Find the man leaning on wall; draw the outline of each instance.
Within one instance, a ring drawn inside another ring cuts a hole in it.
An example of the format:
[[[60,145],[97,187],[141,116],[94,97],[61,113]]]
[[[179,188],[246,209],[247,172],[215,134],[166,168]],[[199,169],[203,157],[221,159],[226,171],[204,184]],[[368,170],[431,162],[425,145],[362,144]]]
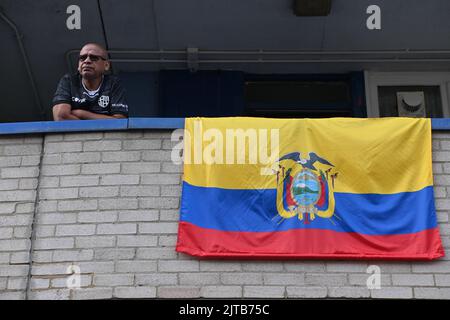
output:
[[[128,106],[125,100],[125,92],[118,77],[112,75],[104,74],[111,68],[106,49],[98,43],[88,43],[82,47],[78,60],[78,72],[75,76],[67,74],[63,76],[59,83],[53,99],[53,116],[55,121],[68,120],[120,119],[128,117]]]

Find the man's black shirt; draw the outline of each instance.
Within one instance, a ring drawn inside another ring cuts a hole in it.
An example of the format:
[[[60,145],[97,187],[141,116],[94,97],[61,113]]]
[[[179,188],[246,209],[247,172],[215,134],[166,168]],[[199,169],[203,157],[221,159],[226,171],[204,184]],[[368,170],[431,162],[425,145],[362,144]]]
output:
[[[79,74],[73,75],[66,74],[62,78],[59,83],[53,99],[53,106],[63,103],[70,104],[72,109],[83,109],[94,113],[108,115],[120,114],[128,116],[128,106],[125,99],[125,92],[117,77],[112,75],[104,75],[99,90],[91,95],[82,83],[82,79]]]

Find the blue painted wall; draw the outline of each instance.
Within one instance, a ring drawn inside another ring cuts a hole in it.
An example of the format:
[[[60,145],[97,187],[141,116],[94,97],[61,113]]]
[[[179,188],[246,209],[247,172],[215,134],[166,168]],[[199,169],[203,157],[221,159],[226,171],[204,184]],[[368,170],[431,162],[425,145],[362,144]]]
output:
[[[186,70],[181,70],[177,71],[160,71],[160,115],[164,117],[182,117],[203,116],[207,117],[226,116],[233,116],[242,115],[244,108],[244,74],[239,71],[200,71],[193,73]]]
[[[159,72],[124,72],[119,75],[123,86],[126,91],[126,97],[129,107],[129,117],[159,117],[158,99],[159,77]]]
[[[156,72],[122,73],[121,76],[123,84],[127,91],[127,97],[130,107],[130,117],[185,117],[202,116],[207,117],[230,116],[239,116],[248,115],[249,110],[245,100],[245,81],[296,81],[300,80],[315,81],[341,81],[348,84],[351,98],[348,102],[342,105],[318,105],[313,107],[324,109],[330,108],[334,109],[338,108],[348,110],[353,117],[366,117],[366,110],[364,84],[364,77],[362,72],[352,72],[347,74],[311,75],[252,75],[237,71],[200,71],[193,73],[187,70],[171,70]],[[267,107],[272,108],[283,107],[280,101]],[[304,106],[297,103],[297,108],[311,107],[310,103]]]

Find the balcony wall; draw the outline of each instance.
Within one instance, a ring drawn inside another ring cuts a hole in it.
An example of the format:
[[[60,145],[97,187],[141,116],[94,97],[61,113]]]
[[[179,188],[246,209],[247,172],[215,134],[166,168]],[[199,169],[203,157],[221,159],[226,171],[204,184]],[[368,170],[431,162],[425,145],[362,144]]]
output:
[[[450,298],[450,261],[446,258],[432,262],[282,261],[200,260],[175,252],[181,190],[182,168],[171,163],[171,129],[142,129],[131,131],[103,131],[67,133],[42,133],[0,136],[0,299],[99,299],[122,298],[319,298],[360,297],[387,298]],[[442,239],[447,253],[450,249],[450,131],[433,131],[433,153],[436,203]],[[381,290],[369,290],[366,286],[368,266],[374,264],[381,268]],[[66,287],[71,265],[78,267],[81,274],[81,289],[73,290]]]

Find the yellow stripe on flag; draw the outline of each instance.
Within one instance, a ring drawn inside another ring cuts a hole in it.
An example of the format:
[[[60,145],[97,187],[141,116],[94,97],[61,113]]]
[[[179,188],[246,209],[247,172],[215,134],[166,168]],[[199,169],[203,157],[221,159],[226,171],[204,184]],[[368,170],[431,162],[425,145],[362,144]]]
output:
[[[277,139],[273,140],[278,129],[279,149],[278,157],[294,152],[300,152],[301,159],[308,159],[310,151],[334,165],[330,173],[336,174],[334,192],[387,194],[420,190],[433,184],[431,162],[431,119],[395,118],[361,119],[353,118],[309,119],[277,119],[237,117],[235,118],[186,118],[185,128],[188,133],[185,137],[185,152],[184,179],[187,183],[198,186],[232,189],[275,189],[277,185],[277,175],[262,175],[263,170],[270,171],[271,164],[261,164],[261,154],[271,155],[269,151]],[[316,162],[316,167],[325,171],[331,167]],[[237,164],[239,156],[241,162],[244,158],[244,163]],[[237,135],[241,140],[241,146],[237,140]],[[265,136],[268,143],[262,143]],[[233,145],[233,154],[229,154]]]

